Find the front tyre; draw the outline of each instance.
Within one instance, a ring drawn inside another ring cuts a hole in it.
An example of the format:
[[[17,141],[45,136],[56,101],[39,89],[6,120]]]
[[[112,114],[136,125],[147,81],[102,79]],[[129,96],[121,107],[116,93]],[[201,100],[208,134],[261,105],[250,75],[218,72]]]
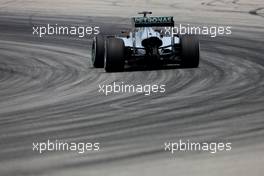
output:
[[[105,56],[104,67],[106,72],[120,72],[124,70],[124,65],[125,47],[124,43],[122,39],[114,38],[109,38],[106,42],[106,47]]]
[[[104,49],[105,42],[103,36],[99,35],[98,35],[95,37],[94,38],[92,46],[92,63],[95,68],[103,68],[104,66],[104,57],[105,47]]]
[[[199,65],[200,55],[200,51],[199,40],[196,36],[188,35],[182,35],[181,37],[180,35],[181,49],[181,65],[186,68],[197,68]]]

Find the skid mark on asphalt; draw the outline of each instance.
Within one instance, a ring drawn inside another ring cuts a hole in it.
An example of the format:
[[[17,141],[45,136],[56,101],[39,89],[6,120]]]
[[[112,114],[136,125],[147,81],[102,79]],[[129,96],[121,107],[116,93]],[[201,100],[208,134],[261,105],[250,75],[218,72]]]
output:
[[[262,7],[249,11],[249,14],[255,15],[259,16],[264,17],[264,7]]]

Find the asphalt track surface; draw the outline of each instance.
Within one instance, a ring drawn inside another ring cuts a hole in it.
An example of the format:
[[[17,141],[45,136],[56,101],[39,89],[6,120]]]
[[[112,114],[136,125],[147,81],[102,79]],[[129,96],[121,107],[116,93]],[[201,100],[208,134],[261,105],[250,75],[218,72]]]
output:
[[[190,175],[248,175],[261,176],[264,171],[264,54],[264,21],[259,7],[251,10],[243,16],[256,19],[257,23],[233,24],[233,35],[213,38],[207,37],[201,37],[201,63],[199,69],[170,69],[131,71],[120,73],[106,73],[101,69],[95,69],[91,67],[90,57],[91,47],[91,38],[84,38],[61,36],[51,36],[41,39],[32,35],[32,25],[49,23],[58,24],[100,25],[104,34],[111,34],[128,28],[129,18],[111,17],[103,17],[68,15],[36,15],[32,16],[25,13],[1,11],[0,26],[0,158],[0,175],[8,176],[49,175]],[[164,151],[163,143],[167,141],[176,141],[180,139],[200,142],[207,141],[217,141],[232,142],[232,151],[213,154],[206,152],[178,152],[172,155]],[[100,142],[101,146],[100,152],[80,154],[73,152],[48,152],[41,154],[32,151],[32,142],[40,142],[48,139],[81,142]],[[109,84],[115,81],[122,81],[129,84],[166,84],[166,90],[165,94],[158,94],[147,96],[140,94],[117,94],[105,96],[98,92],[98,84]],[[216,6],[211,2],[203,5]]]

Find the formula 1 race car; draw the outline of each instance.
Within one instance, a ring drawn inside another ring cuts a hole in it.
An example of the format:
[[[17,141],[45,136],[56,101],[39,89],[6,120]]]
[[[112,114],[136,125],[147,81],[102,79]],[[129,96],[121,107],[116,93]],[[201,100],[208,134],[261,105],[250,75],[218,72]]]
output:
[[[152,14],[152,12],[141,12],[138,14],[143,14],[143,17],[136,17],[132,18],[133,28],[130,32],[126,32],[126,36],[107,36],[105,40],[103,36],[98,35],[94,38],[92,48],[92,63],[95,68],[103,68],[104,66],[106,72],[118,72],[123,71],[126,65],[167,65],[176,64],[186,68],[195,68],[199,66],[200,50],[198,37],[188,35],[164,35],[160,27],[174,27],[174,22],[173,17],[147,17],[147,14]]]

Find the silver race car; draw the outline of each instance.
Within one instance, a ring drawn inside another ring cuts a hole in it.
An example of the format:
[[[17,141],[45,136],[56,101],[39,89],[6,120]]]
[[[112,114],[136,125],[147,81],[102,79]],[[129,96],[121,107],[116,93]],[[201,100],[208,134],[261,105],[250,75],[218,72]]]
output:
[[[99,34],[94,38],[92,48],[92,63],[95,68],[105,68],[105,72],[118,72],[123,71],[126,65],[135,66],[155,66],[175,64],[186,68],[195,68],[199,66],[200,49],[199,48],[199,41],[197,37],[189,35],[176,35],[164,34],[162,28],[167,27],[174,27],[174,22],[173,17],[147,17],[147,14],[152,14],[152,12],[141,12],[138,14],[143,14],[143,17],[136,17],[132,18],[133,28],[130,32],[123,32],[123,36],[106,36],[105,38]]]

